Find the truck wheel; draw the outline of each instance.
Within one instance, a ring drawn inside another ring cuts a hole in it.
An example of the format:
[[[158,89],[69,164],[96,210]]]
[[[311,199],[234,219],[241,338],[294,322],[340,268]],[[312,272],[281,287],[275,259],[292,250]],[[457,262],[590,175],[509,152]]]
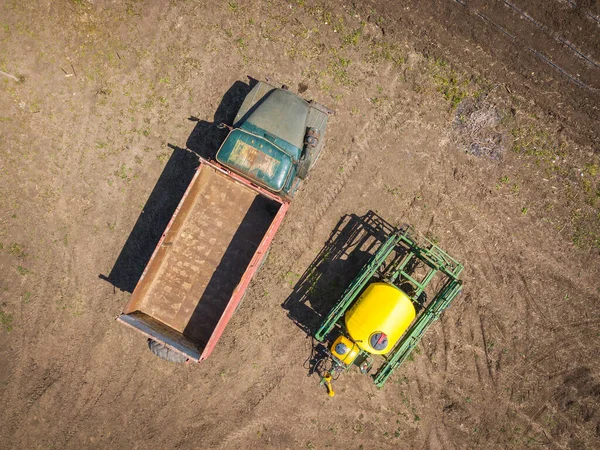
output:
[[[184,363],[189,359],[181,354],[172,350],[166,346],[152,339],[148,339],[148,346],[152,353],[158,357],[166,361],[176,363]]]
[[[306,179],[310,170],[312,166],[311,161],[307,158],[299,163],[297,171],[296,176],[302,180]]]
[[[306,155],[305,159],[298,164],[297,177],[303,180],[307,178],[309,172],[315,165],[320,158],[323,152],[323,146],[324,142],[322,137],[321,140],[316,148],[311,151]]]

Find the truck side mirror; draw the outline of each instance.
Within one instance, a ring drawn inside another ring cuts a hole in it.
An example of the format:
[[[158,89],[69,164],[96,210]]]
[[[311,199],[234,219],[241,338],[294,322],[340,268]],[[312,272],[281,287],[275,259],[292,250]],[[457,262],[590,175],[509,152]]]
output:
[[[223,123],[218,124],[217,127],[219,129],[228,129],[230,131],[234,130],[232,129],[234,128],[230,126],[222,122]]]

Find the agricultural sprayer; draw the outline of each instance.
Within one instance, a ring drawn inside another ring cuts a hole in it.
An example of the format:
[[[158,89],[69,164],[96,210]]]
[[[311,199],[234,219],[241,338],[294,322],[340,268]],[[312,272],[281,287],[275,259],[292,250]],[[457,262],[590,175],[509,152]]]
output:
[[[405,226],[392,232],[363,267],[331,310],[316,332],[315,337],[319,342],[327,343],[326,357],[331,364],[320,381],[326,384],[330,395],[335,395],[330,382],[340,374],[356,365],[362,373],[370,373],[377,364],[372,377],[376,386],[381,387],[394,371],[407,359],[426,331],[461,291],[462,281],[458,278],[464,267],[427,238],[417,234],[412,228]],[[382,363],[375,364],[375,355],[381,355]]]

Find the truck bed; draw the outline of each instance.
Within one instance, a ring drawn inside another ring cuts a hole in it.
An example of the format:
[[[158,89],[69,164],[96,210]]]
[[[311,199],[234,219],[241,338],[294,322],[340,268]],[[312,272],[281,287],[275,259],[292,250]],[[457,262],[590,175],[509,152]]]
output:
[[[199,169],[138,284],[124,313],[133,321],[141,322],[161,335],[186,347],[192,345],[201,351],[210,339],[225,309],[257,250],[268,231],[281,204],[265,196],[227,175],[211,165],[202,164]],[[144,332],[139,324],[132,325]]]

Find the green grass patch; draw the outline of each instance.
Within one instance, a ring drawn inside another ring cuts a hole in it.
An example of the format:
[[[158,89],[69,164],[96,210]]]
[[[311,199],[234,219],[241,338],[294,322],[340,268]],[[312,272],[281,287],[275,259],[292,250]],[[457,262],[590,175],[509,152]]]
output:
[[[556,141],[555,137],[546,130],[540,128],[533,125],[525,125],[527,126],[517,127],[512,129],[511,134],[513,138],[512,150],[516,153],[527,156],[534,157],[537,162],[546,162],[555,161],[557,157],[562,157],[566,156],[565,145],[561,145]]]
[[[23,258],[27,256],[27,253],[26,253],[22,244],[14,243],[10,246],[9,250],[9,254],[16,256],[19,258]]]
[[[454,109],[465,98],[466,98],[468,94],[466,87],[468,83],[465,81],[460,81],[455,72],[451,71],[446,74],[437,74],[432,77],[438,90],[450,104]]]
[[[435,58],[429,62],[429,69],[434,83],[438,92],[440,92],[450,104],[452,108],[456,108],[459,103],[469,95],[469,81],[464,74],[458,72],[451,68],[447,61],[442,58]]]
[[[366,61],[374,64],[386,61],[391,62],[396,66],[400,66],[405,63],[406,58],[398,45],[392,43],[376,41],[371,41],[369,44],[369,51],[366,57]]]
[[[345,35],[342,40],[343,45],[348,45],[357,46],[360,40],[365,23],[363,22],[362,21],[360,27]]]
[[[332,77],[335,83],[339,86],[353,86],[357,84],[355,80],[351,77],[348,71],[351,64],[351,60],[349,58],[345,58],[337,54],[337,52],[333,51],[333,56],[330,61],[327,68],[326,73]]]
[[[128,169],[126,165],[123,163],[122,163],[117,171],[114,172],[115,176],[124,180],[128,179],[128,171],[131,169]]]
[[[13,319],[14,321],[12,314],[10,314],[6,313],[3,309],[0,309],[0,325],[4,330],[10,332],[13,328]]]

